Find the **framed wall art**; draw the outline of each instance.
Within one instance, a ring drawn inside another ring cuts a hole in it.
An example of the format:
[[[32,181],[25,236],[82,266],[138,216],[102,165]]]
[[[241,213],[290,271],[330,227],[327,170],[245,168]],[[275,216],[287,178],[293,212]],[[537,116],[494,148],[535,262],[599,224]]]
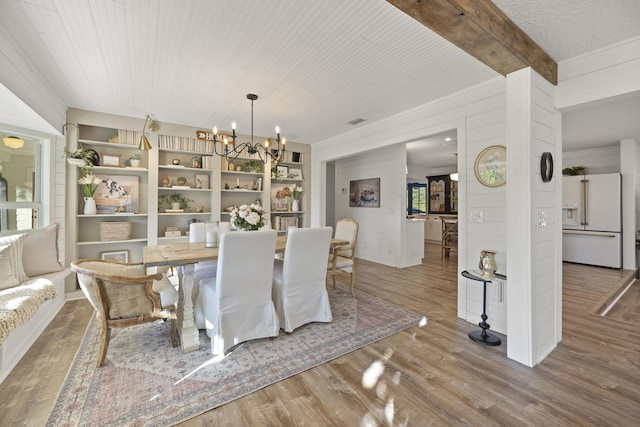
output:
[[[504,185],[506,182],[506,175],[507,171],[506,167],[506,147],[497,145],[493,145],[486,148],[480,152],[476,159],[474,167],[475,176],[481,184],[490,187],[498,187]]]
[[[380,178],[373,178],[371,179],[365,179],[350,181],[350,186],[349,207],[380,207]]]
[[[128,250],[123,250],[119,251],[103,252],[101,254],[101,259],[104,260],[127,263],[129,254]]]

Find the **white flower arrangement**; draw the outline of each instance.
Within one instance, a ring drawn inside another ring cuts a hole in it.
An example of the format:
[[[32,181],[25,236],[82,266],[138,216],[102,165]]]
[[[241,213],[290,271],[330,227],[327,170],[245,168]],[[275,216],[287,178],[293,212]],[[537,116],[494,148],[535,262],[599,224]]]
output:
[[[102,183],[102,180],[92,173],[85,173],[82,177],[78,179],[78,183],[82,186],[83,194],[84,192],[85,197],[93,197],[100,183]]]
[[[230,222],[233,228],[240,230],[257,230],[264,226],[267,220],[267,216],[262,206],[256,203],[249,205],[242,205],[239,207],[234,207],[230,212]]]
[[[298,184],[294,184],[290,186],[289,189],[292,195],[293,199],[298,200],[300,196],[300,193],[303,192],[303,188],[297,185]]]

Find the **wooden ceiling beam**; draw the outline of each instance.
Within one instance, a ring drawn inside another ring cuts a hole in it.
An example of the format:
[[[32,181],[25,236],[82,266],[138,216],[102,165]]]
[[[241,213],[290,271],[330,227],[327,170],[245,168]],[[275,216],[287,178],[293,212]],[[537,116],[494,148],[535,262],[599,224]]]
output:
[[[557,85],[557,63],[525,33],[489,0],[386,0],[391,4],[409,15],[438,34],[504,76],[510,73],[529,66],[554,85]]]

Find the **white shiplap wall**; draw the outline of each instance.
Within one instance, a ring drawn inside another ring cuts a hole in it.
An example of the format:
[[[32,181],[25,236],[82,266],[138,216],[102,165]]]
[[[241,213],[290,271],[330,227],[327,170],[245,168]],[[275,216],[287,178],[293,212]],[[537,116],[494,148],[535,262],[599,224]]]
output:
[[[533,366],[543,359],[555,346],[560,338],[560,327],[561,281],[558,249],[561,236],[558,220],[560,200],[558,188],[561,182],[557,177],[545,184],[540,177],[540,160],[543,152],[550,152],[557,160],[560,152],[556,129],[560,122],[554,106],[554,87],[529,68],[510,74],[507,78],[507,126],[508,190],[509,208],[507,226],[507,244],[509,248],[508,270],[509,288],[507,301],[509,322],[508,327],[509,343],[507,353],[509,357],[528,366]]]

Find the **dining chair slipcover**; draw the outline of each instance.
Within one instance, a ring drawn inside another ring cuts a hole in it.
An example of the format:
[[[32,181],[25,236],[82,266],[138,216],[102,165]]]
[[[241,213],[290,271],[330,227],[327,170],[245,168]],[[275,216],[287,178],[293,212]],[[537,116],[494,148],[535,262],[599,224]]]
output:
[[[164,274],[147,275],[143,264],[132,264],[93,259],[76,260],[70,264],[71,270],[77,273],[78,282],[83,292],[96,311],[96,317],[102,328],[100,348],[97,363],[98,367],[102,366],[107,352],[112,327],[126,327],[149,322],[154,322],[160,319],[171,320],[171,329],[170,336],[173,347],[177,346],[177,324],[176,309],[178,301],[178,292]]]
[[[355,264],[354,266],[355,253],[359,224],[353,218],[343,218],[338,221],[336,225],[335,238],[349,241],[349,245],[336,247],[330,253],[327,266],[327,287],[330,276],[333,282],[334,289],[336,285],[335,279],[336,275],[347,275],[350,279],[350,285],[351,295],[354,296]]]
[[[248,340],[278,336],[279,330],[279,322],[271,296],[275,247],[277,232],[273,230],[226,233],[221,237],[217,265],[217,275],[213,278],[203,279],[200,284],[200,293],[204,309],[206,331],[211,340],[212,355],[224,354],[233,346]]]
[[[215,277],[217,267],[217,263],[216,259],[211,261],[201,261],[195,264],[194,268],[193,279],[192,299],[194,312],[194,320],[198,329],[205,329],[204,320],[204,314],[201,300],[199,296],[200,281],[204,279]],[[205,243],[205,228],[206,226],[204,222],[194,222],[189,225],[189,239],[190,243]]]
[[[278,314],[281,328],[286,332],[291,332],[298,327],[311,322],[332,322],[332,316],[326,285],[326,270],[325,257],[329,250],[332,233],[332,227],[323,227],[319,228],[297,228],[289,230],[283,262],[275,261],[274,270],[272,297]]]

